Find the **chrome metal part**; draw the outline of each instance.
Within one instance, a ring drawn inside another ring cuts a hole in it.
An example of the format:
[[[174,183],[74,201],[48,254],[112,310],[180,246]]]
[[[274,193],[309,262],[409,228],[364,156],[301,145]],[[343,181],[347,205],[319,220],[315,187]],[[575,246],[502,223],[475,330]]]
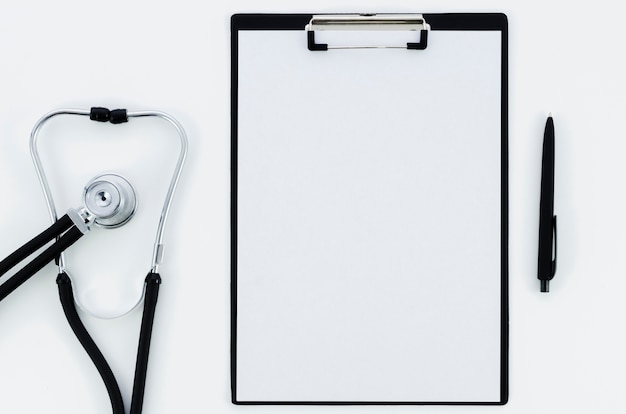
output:
[[[135,189],[128,180],[121,176],[116,174],[105,174],[94,178],[89,183],[84,189],[83,200],[85,207],[89,213],[94,216],[94,223],[100,227],[109,228],[114,228],[122,226],[132,218],[136,210],[137,201]]]
[[[178,184],[186,157],[188,144],[186,134],[181,124],[174,118],[166,113],[154,111],[127,112],[128,118],[156,117],[166,121],[176,130],[180,141],[180,149],[177,163],[174,170],[163,205],[157,229],[153,251],[151,271],[158,272],[158,267],[162,260],[164,229],[169,213],[173,196]],[[47,121],[54,117],[62,115],[75,115],[89,118],[90,110],[70,109],[60,109],[48,113],[38,120],[31,133],[30,140],[30,150],[40,184],[43,190],[49,214],[53,223],[57,220],[57,212],[48,181],[44,171],[38,151],[37,144],[40,131]],[[62,253],[59,259],[59,270],[64,272],[64,256]],[[106,204],[106,200],[100,201]]]
[[[71,219],[74,224],[81,232],[81,233],[86,234],[90,229],[90,225],[92,221],[92,217],[88,211],[84,208],[78,209],[80,210],[74,209],[69,209],[67,212],[68,217]]]
[[[338,14],[334,15],[317,15],[312,17],[309,23],[305,27],[306,31],[321,30],[410,30],[414,31],[421,30],[430,30],[430,26],[426,22],[422,14]]]

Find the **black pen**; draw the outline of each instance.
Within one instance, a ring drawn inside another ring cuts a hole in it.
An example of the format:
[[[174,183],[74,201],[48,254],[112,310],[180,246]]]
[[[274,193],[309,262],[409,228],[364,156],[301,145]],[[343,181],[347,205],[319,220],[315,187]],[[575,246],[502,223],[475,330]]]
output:
[[[541,286],[541,292],[549,292],[549,282],[554,276],[556,271],[557,231],[557,226],[556,217],[554,213],[554,176],[555,154],[555,146],[554,125],[552,115],[549,114],[545,127],[543,149],[539,223],[538,266],[538,276]]]

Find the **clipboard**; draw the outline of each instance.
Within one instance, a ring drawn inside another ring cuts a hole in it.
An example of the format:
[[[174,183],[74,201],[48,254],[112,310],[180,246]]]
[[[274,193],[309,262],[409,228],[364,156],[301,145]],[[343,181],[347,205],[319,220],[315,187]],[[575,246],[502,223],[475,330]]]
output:
[[[505,14],[463,14],[375,15],[239,14],[232,16],[231,257],[231,400],[236,404],[505,404],[508,399],[508,28]]]

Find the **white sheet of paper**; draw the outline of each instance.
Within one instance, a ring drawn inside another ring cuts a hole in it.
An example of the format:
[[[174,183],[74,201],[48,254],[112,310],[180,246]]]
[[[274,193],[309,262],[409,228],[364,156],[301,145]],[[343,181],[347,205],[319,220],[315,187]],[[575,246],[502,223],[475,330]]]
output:
[[[501,33],[494,31],[432,31],[427,50],[341,50],[313,53],[306,48],[305,31],[239,31],[238,68],[237,355],[236,385],[238,401],[272,401],[481,402],[500,401],[501,305]]]

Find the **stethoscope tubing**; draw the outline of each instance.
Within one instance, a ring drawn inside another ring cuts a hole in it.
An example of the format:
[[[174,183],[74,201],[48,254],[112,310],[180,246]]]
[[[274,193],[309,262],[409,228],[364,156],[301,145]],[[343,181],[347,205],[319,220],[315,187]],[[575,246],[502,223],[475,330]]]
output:
[[[94,364],[100,375],[105,385],[111,402],[113,414],[124,414],[124,405],[120,389],[116,379],[109,365],[101,352],[83,324],[78,314],[73,298],[73,291],[70,278],[66,273],[60,273],[57,278],[57,282],[60,301],[65,315],[69,325],[82,346]]]
[[[161,283],[161,278],[158,273],[150,272],[145,279],[145,293],[144,304],[136,362],[135,373],[133,385],[130,414],[141,414],[143,405],[149,355],[154,319],[159,290]]]
[[[74,224],[70,218],[65,214],[62,218],[56,221],[49,227],[25,244],[12,253],[0,262],[0,276],[4,275],[8,271],[37,250],[45,245],[53,239],[69,229]]]
[[[20,262],[53,239],[58,238],[56,242],[47,248],[33,260],[0,285],[0,302],[25,282],[47,264],[59,257],[60,253],[72,245],[82,237],[84,233],[78,229],[68,215],[64,215],[63,217],[19,249],[18,249],[0,263],[0,277]]]
[[[118,383],[109,365],[82,322],[77,312],[73,296],[73,292],[70,277],[65,273],[60,273],[57,278],[60,301],[70,327],[97,369],[106,387],[111,403],[113,414],[125,414],[124,405]],[[141,414],[143,408],[149,353],[156,307],[161,279],[159,274],[150,272],[145,280],[145,293],[144,306],[140,331],[131,404],[130,414]]]

